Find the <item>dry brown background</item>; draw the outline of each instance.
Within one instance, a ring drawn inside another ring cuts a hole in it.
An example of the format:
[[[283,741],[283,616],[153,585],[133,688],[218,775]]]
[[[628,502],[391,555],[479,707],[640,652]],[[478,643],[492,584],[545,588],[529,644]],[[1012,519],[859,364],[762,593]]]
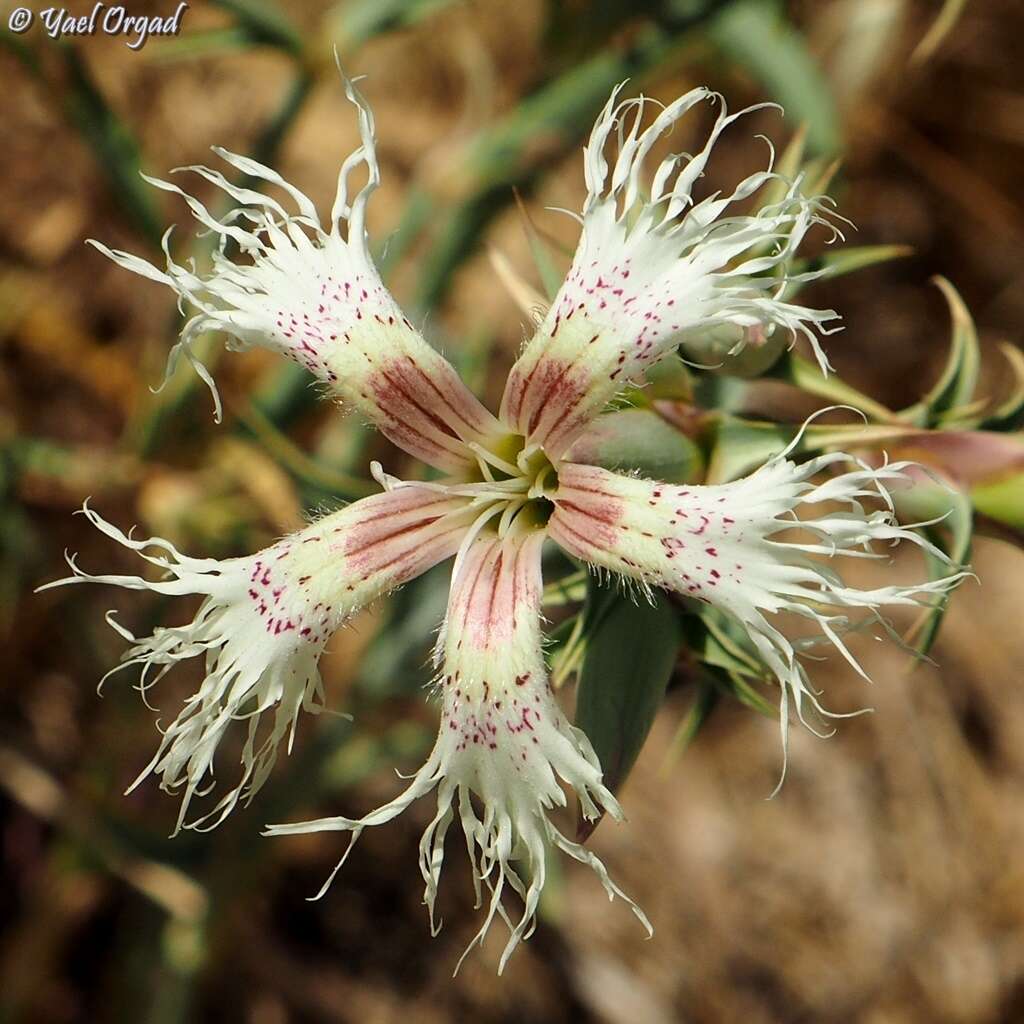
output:
[[[450,980],[451,967],[475,928],[467,869],[453,843],[441,905],[446,929],[430,940],[414,857],[428,802],[363,840],[325,901],[307,904],[339,850],[337,839],[261,840],[260,826],[313,810],[353,813],[395,792],[393,767],[414,768],[433,719],[418,693],[401,688],[364,698],[354,737],[329,758],[318,804],[306,806],[302,773],[279,764],[282,782],[213,836],[166,839],[175,805],[148,783],[126,800],[120,794],[153,748],[152,716],[119,677],[98,701],[93,685],[121,650],[101,618],[111,604],[141,628],[167,610],[91,589],[32,596],[31,587],[58,574],[64,546],[100,571],[131,564],[70,514],[88,493],[108,519],[175,537],[197,554],[247,551],[298,522],[309,492],[298,489],[289,461],[234,428],[236,414],[272,364],[257,354],[225,359],[216,373],[228,399],[228,423],[213,429],[205,393],[146,451],[141,444],[174,308],[168,295],[112,266],[81,243],[86,236],[145,251],[102,165],[62,108],[66,71],[53,49],[25,36],[48,74],[47,88],[7,50],[0,51],[0,395],[3,673],[0,694],[0,844],[5,880],[0,895],[0,1017],[13,1021],[243,1021],[259,1024],[314,1021],[891,1022],[1015,1022],[1024,1020],[1024,637],[1020,628],[1024,557],[1008,534],[977,538],[972,561],[982,582],[959,591],[933,654],[938,666],[915,669],[892,648],[859,645],[875,684],[870,694],[838,664],[822,663],[815,674],[838,709],[872,703],[878,712],[846,722],[829,742],[796,732],[786,788],[768,803],[779,765],[777,724],[731,705],[720,711],[679,762],[664,771],[666,747],[689,701],[684,689],[672,693],[623,796],[629,825],[600,827],[592,842],[623,886],[650,912],[657,934],[648,943],[623,905],[608,905],[590,872],[567,868],[536,934],[496,979],[497,935]],[[940,272],[955,282],[977,319],[989,373],[997,377],[996,341],[1020,342],[1024,311],[1024,206],[1019,202],[1024,135],[1023,8],[1013,0],[973,2],[929,61],[909,61],[939,5],[897,0],[806,2],[787,7],[820,61],[841,116],[846,149],[837,194],[862,243],[908,243],[916,255],[818,288],[813,300],[841,310],[847,327],[829,348],[848,380],[891,405],[911,402],[935,375],[949,330],[942,300],[927,279]],[[542,41],[545,4],[457,4],[345,54],[376,112],[384,184],[372,204],[371,229],[378,240],[393,230],[414,184],[445,205],[470,192],[460,145],[515,106],[553,62]],[[139,54],[99,37],[75,44],[112,109],[138,139],[149,171],[208,160],[210,143],[249,152],[289,85],[291,62],[268,47],[173,60],[154,42]],[[492,347],[477,379],[492,399],[523,335],[522,319],[481,251],[463,261],[430,321],[455,357],[484,333]],[[353,118],[327,65],[275,161],[285,177],[328,206],[338,160],[356,144]],[[705,80],[737,106],[765,96],[755,77],[720,57],[699,33],[642,83],[663,100]],[[539,223],[568,241],[573,226],[542,206],[578,207],[582,192],[578,143],[556,159],[526,201]],[[302,448],[343,469],[361,430],[323,405],[300,414],[287,433]],[[340,638],[324,668],[333,707],[348,707],[380,610]],[[507,207],[483,236],[528,275],[529,255],[516,213]],[[401,300],[413,296],[430,250],[419,244],[402,258],[391,280]],[[231,23],[226,11],[197,2],[187,16],[189,30]],[[323,33],[324,3],[289,8],[304,30]],[[724,152],[722,167],[753,159],[742,131]],[[160,202],[161,223],[187,222],[181,205]],[[782,139],[793,125],[768,116],[755,125]],[[581,26],[595,13],[580,2],[564,5]],[[601,43],[611,51],[631,44],[629,29]]]

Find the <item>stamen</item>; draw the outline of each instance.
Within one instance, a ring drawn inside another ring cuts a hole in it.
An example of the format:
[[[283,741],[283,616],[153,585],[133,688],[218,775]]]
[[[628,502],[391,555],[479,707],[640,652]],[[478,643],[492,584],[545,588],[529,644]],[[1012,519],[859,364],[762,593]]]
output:
[[[506,473],[510,476],[515,477],[520,475],[520,468],[503,459],[477,442],[467,442],[467,447],[475,453],[481,465],[481,470],[486,473],[484,462]]]
[[[535,456],[543,453],[540,444],[532,443],[523,448],[517,456],[517,468],[514,473],[528,476],[532,474],[533,470],[531,463]]]
[[[527,494],[528,499],[534,499],[548,496],[545,482],[548,476],[554,472],[552,465],[547,465],[541,470]]]
[[[519,500],[509,503],[502,515],[498,528],[498,534],[500,539],[504,539],[515,518],[527,503],[527,499],[519,499]]]
[[[479,453],[476,453],[477,457],[477,463],[481,473],[485,480],[492,483],[495,482],[491,468],[486,459],[482,458]]]
[[[529,485],[529,481],[521,478],[510,480],[463,484],[440,484],[436,485],[448,493],[459,496],[478,497],[497,500],[506,499],[527,492]]]
[[[370,473],[386,492],[403,487],[411,487],[427,489],[455,497],[466,497],[481,502],[503,501],[528,490],[529,482],[522,478],[501,481],[491,480],[478,483],[450,483],[442,481],[404,481],[385,472],[379,462],[373,461],[370,465]]]
[[[473,542],[487,523],[497,514],[504,511],[504,506],[500,504],[494,504],[479,515],[466,532],[454,560],[452,571],[452,580],[457,579],[467,553]]]

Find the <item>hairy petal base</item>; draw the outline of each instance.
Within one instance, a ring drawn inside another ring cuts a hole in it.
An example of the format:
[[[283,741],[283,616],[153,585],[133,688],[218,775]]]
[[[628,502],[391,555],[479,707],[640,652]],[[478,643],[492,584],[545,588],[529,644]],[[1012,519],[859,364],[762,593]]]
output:
[[[662,588],[718,606],[741,622],[762,659],[780,681],[784,743],[790,695],[802,721],[805,700],[826,716],[790,641],[765,616],[786,610],[809,618],[862,676],[866,674],[843,643],[842,634],[852,626],[848,610],[858,609],[877,619],[882,605],[918,605],[947,592],[969,574],[960,570],[942,579],[907,586],[891,585],[865,591],[846,585],[833,566],[839,557],[885,557],[873,551],[872,543],[908,541],[945,560],[941,552],[917,533],[896,523],[887,487],[905,479],[906,463],[870,468],[839,452],[796,465],[782,453],[746,478],[722,485],[702,486],[664,484],[622,476],[594,466],[563,465],[548,534],[570,554],[648,586]],[[855,468],[815,484],[814,477],[830,466],[855,461]],[[827,502],[846,506],[844,511],[819,510],[817,515],[798,519],[795,512]],[[862,502],[870,498],[884,507],[870,512]],[[779,534],[799,528],[801,538]]]
[[[640,128],[648,101],[642,98],[617,102],[617,89],[595,125],[584,155],[588,196],[583,212],[581,237],[568,275],[537,332],[512,370],[503,400],[502,416],[556,458],[563,454],[586,425],[626,383],[642,381],[644,372],[665,353],[711,333],[733,332],[732,350],[738,350],[749,340],[759,344],[776,329],[808,338],[823,369],[829,367],[816,337],[837,314],[792,304],[782,297],[787,283],[808,278],[786,274],[786,267],[811,225],[822,222],[822,201],[801,195],[799,180],[789,183],[783,199],[750,215],[726,215],[729,208],[778,178],[770,169],[749,176],[725,199],[718,192],[697,203],[692,192],[722,131],[748,110],[728,116],[722,99],[704,89],[695,89],[663,109],[645,131]],[[671,155],[659,165],[646,192],[644,163],[654,145],[695,105],[718,98],[721,110],[703,149],[694,155]],[[611,167],[605,159],[605,146],[618,125],[618,149]]]
[[[429,757],[397,797],[359,818],[333,817],[269,827],[267,835],[347,831],[348,846],[318,895],[324,895],[364,830],[393,820],[415,800],[436,790],[437,809],[419,842],[419,864],[432,930],[447,833],[456,818],[462,827],[483,920],[467,954],[500,916],[509,931],[498,969],[533,931],[552,846],[594,870],[609,898],[622,897],[650,933],[647,917],[614,883],[598,857],[557,828],[556,815],[573,793],[586,820],[624,817],[590,742],[566,717],[552,692],[542,650],[541,553],[546,537],[597,570],[708,603],[737,621],[780,686],[784,774],[790,701],[802,722],[808,707],[825,715],[797,653],[810,643],[826,639],[863,675],[842,637],[860,622],[881,622],[882,606],[928,604],[942,599],[968,572],[914,585],[857,589],[835,570],[842,557],[879,557],[877,543],[907,541],[943,557],[922,535],[896,521],[888,488],[904,479],[909,463],[871,467],[838,452],[798,465],[788,458],[795,442],[745,479],[714,487],[660,483],[608,471],[618,465],[672,479],[688,479],[694,460],[673,454],[650,461],[654,412],[632,409],[621,423],[597,419],[623,387],[644,383],[652,366],[677,348],[701,363],[719,364],[748,346],[748,362],[731,361],[729,372],[755,375],[802,336],[825,372],[829,367],[820,342],[838,315],[792,303],[793,286],[817,275],[792,272],[794,254],[814,225],[827,225],[824,197],[812,198],[768,167],[743,179],[730,193],[694,196],[717,139],[737,118],[714,93],[697,88],[657,111],[644,128],[651,100],[610,97],[583,152],[587,191],[580,238],[569,274],[508,377],[498,419],[489,413],[407,319],[383,283],[370,253],[365,222],[367,201],[380,182],[372,114],[350,80],[345,91],[357,109],[361,144],[342,164],[329,221],[322,221],[312,201],[268,166],[214,147],[232,172],[271,187],[271,197],[202,166],[186,168],[235,204],[222,217],[173,183],[147,177],[153,186],[182,198],[213,241],[209,267],[173,260],[165,233],[163,270],[132,254],[91,243],[120,266],[172,289],[187,320],[168,360],[168,377],[183,355],[212,390],[219,419],[217,387],[193,349],[201,334],[222,331],[229,349],[265,348],[291,358],[411,455],[441,471],[422,482],[401,481],[370,465],[385,493],[361,500],[250,556],[222,560],[188,557],[162,538],[134,539],[84,507],[92,525],[157,569],[159,577],[87,573],[69,556],[72,575],[46,587],[86,582],[202,599],[192,621],[137,638],[108,612],[107,621],[130,645],[116,670],[138,666],[143,697],[178,663],[200,658],[203,680],[163,731],[157,752],[133,785],[154,772],[163,789],[182,795],[177,828],[213,828],[264,784],[283,742],[290,748],[301,712],[325,708],[318,661],[331,635],[354,611],[454,554],[448,609],[434,654],[440,731]],[[646,162],[688,110],[718,102],[717,119],[697,152],[665,157],[648,175]],[[215,789],[215,759],[234,723],[241,723],[241,776],[197,811],[189,806]],[[817,628],[813,640],[789,641],[772,619],[779,611],[801,614]],[[350,196],[350,175],[366,172],[366,181]]]
[[[473,462],[465,442],[480,442],[500,431],[497,422],[464,385],[451,365],[414,329],[380,279],[368,247],[365,225],[366,202],[379,183],[372,114],[353,84],[346,80],[347,94],[358,109],[362,145],[342,165],[329,227],[325,230],[310,199],[267,166],[215,146],[215,152],[236,171],[284,190],[296,205],[295,213],[260,192],[232,185],[220,172],[201,166],[188,168],[241,204],[219,220],[199,201],[172,183],[146,177],[153,186],[183,196],[196,219],[218,239],[211,271],[205,275],[173,261],[169,251],[169,231],[164,238],[167,270],[160,270],[137,256],[91,241],[96,248],[126,269],[169,286],[185,304],[197,311],[187,322],[168,362],[168,375],[183,352],[212,389],[220,416],[219,398],[211,377],[191,352],[198,335],[217,330],[229,335],[228,347],[239,350],[257,346],[287,355],[315,375],[343,400],[363,413],[400,447],[433,466],[454,471]],[[362,163],[370,176],[361,190],[349,202],[348,175]],[[229,244],[250,261],[245,263],[229,255]]]
[[[411,486],[358,502],[251,556],[222,560],[188,557],[160,537],[135,541],[85,506],[84,513],[98,529],[164,572],[165,579],[153,581],[136,576],[90,574],[80,569],[74,557],[68,559],[74,575],[48,584],[46,588],[81,582],[101,583],[171,595],[200,595],[204,599],[193,620],[184,626],[158,627],[150,637],[135,637],[108,613],[109,624],[132,645],[114,672],[134,666],[141,667],[140,689],[144,694],[178,663],[200,656],[205,662],[205,679],[164,732],[157,753],[131,788],[152,772],[160,776],[163,790],[183,793],[176,830],[219,825],[241,799],[249,800],[265,781],[284,737],[291,745],[300,711],[319,712],[323,707],[323,690],[317,664],[328,638],[352,612],[454,553],[472,517],[465,501]],[[246,723],[241,778],[211,809],[186,822],[191,801],[214,787],[214,756],[231,723]]]
[[[461,552],[437,652],[441,714],[439,737],[430,757],[401,796],[360,819],[331,818],[269,828],[276,835],[331,830],[351,831],[353,843],[364,828],[391,820],[416,799],[436,787],[439,807],[420,842],[420,865],[433,931],[437,929],[434,907],[448,828],[458,814],[473,867],[478,906],[482,903],[482,886],[489,890],[485,920],[469,948],[481,941],[497,915],[505,921],[511,932],[500,962],[499,972],[519,942],[532,933],[539,898],[545,881],[545,852],[550,844],[594,869],[610,897],[622,896],[650,931],[646,916],[613,884],[601,861],[592,853],[563,835],[547,816],[550,810],[567,802],[562,782],[577,794],[584,817],[592,820],[605,811],[619,821],[623,814],[612,793],[602,784],[600,767],[586,736],[569,724],[550,690],[541,650],[540,611],[540,554],[544,534],[513,525],[503,538],[492,532],[481,533]],[[522,914],[512,919],[502,901],[507,886],[523,900]]]

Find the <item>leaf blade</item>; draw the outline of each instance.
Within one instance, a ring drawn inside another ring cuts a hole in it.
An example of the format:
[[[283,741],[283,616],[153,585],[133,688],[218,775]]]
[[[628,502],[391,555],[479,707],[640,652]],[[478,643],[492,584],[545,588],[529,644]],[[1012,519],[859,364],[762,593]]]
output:
[[[605,784],[615,792],[625,781],[646,739],[665,694],[683,637],[676,610],[665,595],[655,594],[650,603],[635,604],[627,597],[611,592],[611,601],[589,638],[578,687],[575,724],[587,734],[602,765]]]

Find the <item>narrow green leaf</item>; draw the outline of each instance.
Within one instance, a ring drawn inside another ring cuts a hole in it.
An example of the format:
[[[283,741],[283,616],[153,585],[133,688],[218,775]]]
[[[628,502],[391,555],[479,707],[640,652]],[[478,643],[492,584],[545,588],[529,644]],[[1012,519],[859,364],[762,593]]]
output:
[[[343,56],[353,53],[364,43],[378,35],[411,27],[451,4],[453,0],[347,0],[334,6],[324,18],[325,35],[336,42]]]
[[[940,378],[922,400],[899,414],[901,420],[921,426],[941,422],[960,407],[969,403],[973,397],[978,377],[980,358],[976,329],[969,311],[953,285],[944,277],[935,277],[934,282],[942,291],[950,310],[952,325],[948,358]]]
[[[807,131],[807,123],[800,124],[774,165],[776,176],[757,192],[757,204],[759,209],[775,206],[784,200],[792,180],[800,174],[805,154]],[[750,249],[751,255],[759,255],[767,252],[778,243],[778,239],[768,239]],[[811,194],[805,186],[804,193]]]
[[[788,116],[807,124],[807,148],[815,153],[834,153],[840,149],[842,142],[839,130],[841,120],[833,102],[829,85],[799,30],[781,16],[777,5],[759,0],[741,0],[726,6],[709,24],[708,34],[723,54],[761,82],[768,93],[785,108]]]
[[[589,635],[577,693],[576,725],[585,732],[593,745],[603,769],[605,783],[613,790],[618,789],[626,779],[645,741],[663,699],[675,665],[682,638],[682,629],[676,612],[667,597],[657,593],[652,603],[635,603],[626,596],[604,589],[599,596],[606,601],[606,610]]]
[[[690,709],[679,725],[662,765],[662,773],[669,771],[692,742],[723,696],[727,696],[768,717],[777,717],[778,709],[762,693],[759,687],[769,682],[770,673],[758,657],[741,625],[735,619],[709,605],[689,601],[695,612],[683,616],[686,649],[694,660],[696,692]]]
[[[162,233],[160,219],[151,190],[140,178],[141,160],[139,146],[130,129],[110,107],[76,48],[62,43],[57,48],[65,67],[67,86],[62,96],[63,107],[68,120],[91,148],[99,167],[108,179],[113,197],[123,209],[136,228],[154,248],[158,247]]]
[[[749,708],[766,717],[778,718],[779,713],[778,707],[772,703],[742,675],[735,673],[720,673],[715,676],[719,689]]]
[[[239,422],[248,428],[264,449],[285,469],[301,481],[312,485],[336,498],[355,500],[375,492],[378,488],[370,481],[360,477],[356,477],[320,463],[308,455],[267,417],[256,403],[251,402],[239,413]]]
[[[697,653],[704,663],[724,670],[728,673],[759,678],[764,677],[765,669],[752,648],[746,634],[735,619],[710,605],[698,604],[696,615],[687,619],[690,630],[687,637],[688,647]]]
[[[693,702],[680,724],[670,744],[662,765],[662,774],[666,773],[674,766],[696,738],[720,700],[720,692],[711,679],[704,678],[697,681]]]
[[[948,398],[948,404],[937,406],[939,411],[954,410],[971,402],[977,385],[980,363],[980,354],[977,333],[971,314],[954,286],[944,277],[936,277],[935,282],[942,292],[949,306],[952,319],[952,341],[951,348],[960,350],[959,367]]]
[[[752,646],[747,633],[736,619],[712,606],[696,603],[696,615],[686,616],[687,646],[704,666],[720,692],[730,696],[766,717],[777,717],[777,707],[768,700],[758,687],[770,680],[770,674]]]
[[[758,194],[760,198],[758,204],[759,208],[769,207],[777,204],[783,200],[789,187],[789,182],[799,174],[804,158],[807,134],[807,123],[800,124],[775,164],[774,170],[779,177],[769,182]]]
[[[564,278],[572,257],[571,253],[557,254],[549,240],[543,237],[534,224],[517,189],[514,194],[533,260],[549,302],[553,300]]]
[[[435,211],[435,203],[431,196],[421,187],[413,187],[408,196],[398,223],[375,255],[375,261],[381,276],[385,280],[409,250]]]
[[[841,160],[837,158],[830,158],[824,155],[808,161],[801,170],[805,176],[803,188],[806,195],[818,196],[827,194],[833,180],[841,165]]]
[[[986,429],[1000,431],[1016,430],[1024,425],[1024,353],[1014,345],[1003,343],[999,347],[1010,365],[1012,380],[1010,395],[993,410],[979,425]]]
[[[575,63],[608,44],[610,39],[622,30],[628,22],[659,13],[659,8],[665,7],[664,0],[634,0],[630,3],[623,3],[619,0],[590,0],[586,5],[586,17],[581,17],[581,6],[572,0],[549,0],[543,6],[546,15],[543,36],[545,56],[560,68]]]
[[[467,144],[457,160],[457,170],[468,198],[437,221],[442,226],[422,264],[424,268],[416,298],[416,308],[429,309],[437,303],[450,283],[452,272],[474,247],[485,225],[512,199],[511,185],[529,189],[541,169],[564,152],[582,136],[583,128],[607,99],[609,89],[629,73],[628,62],[617,54],[600,54],[563,74],[520,102],[518,106]]]
[[[727,415],[718,417],[714,429],[713,442],[706,475],[706,483],[722,483],[737,479],[782,451],[795,435],[796,428],[790,425],[754,422]]]
[[[28,46],[22,38],[9,31],[0,31],[0,43],[8,49],[31,74],[38,78],[42,77],[41,68],[37,54]]]
[[[635,34],[632,44],[610,48],[573,65],[522,100],[514,110],[471,140],[453,160],[465,199],[434,220],[440,227],[420,264],[424,267],[415,299],[416,309],[432,309],[442,298],[451,281],[454,270],[473,249],[485,227],[509,201],[513,184],[525,192],[534,187],[542,172],[578,144],[615,85],[626,79],[640,79],[679,49],[688,32],[724,6],[722,0],[712,0],[694,11],[692,3],[687,11],[660,18],[657,27],[646,26]]]
[[[782,451],[796,435],[800,427],[796,425],[753,421],[723,413],[710,418],[710,451],[706,483],[721,483],[741,477]],[[834,448],[847,451],[860,447],[881,447],[921,434],[916,428],[900,424],[811,424],[804,429],[800,440],[791,454],[793,458]]]
[[[245,49],[251,45],[252,39],[246,30],[238,26],[196,31],[183,33],[179,36],[160,39],[151,49],[147,47],[145,54],[150,61],[167,63],[205,57]]]
[[[300,70],[293,79],[273,115],[257,136],[252,149],[252,157],[262,163],[270,163],[275,159],[279,149],[302,109],[315,83],[315,77],[305,70]],[[263,186],[263,181],[244,174],[240,179],[241,186],[248,188]]]
[[[197,392],[200,382],[193,370],[183,362],[158,394],[149,397],[141,406],[136,419],[128,424],[125,432],[131,446],[144,455],[153,454],[161,436],[169,436],[165,428],[168,420],[184,407]],[[272,163],[279,147],[309,95],[314,80],[306,71],[300,71],[291,82],[277,110],[252,147],[252,156],[261,163]],[[309,385],[311,377],[305,370],[282,370],[281,391],[287,389],[288,395],[278,394],[280,404],[311,403],[315,397]],[[212,373],[223,351],[215,331],[198,336],[192,347],[194,354]],[[208,236],[194,242],[194,254],[207,253],[212,245]],[[244,187],[252,187],[256,184],[250,176],[242,175],[238,183]],[[170,332],[176,334],[180,327],[180,318],[175,314]]]
[[[924,553],[930,579],[938,579],[949,575],[955,568],[965,565],[969,559],[973,532],[973,513],[971,497],[951,483],[947,485],[931,479],[918,479],[912,488],[893,491],[893,498],[898,513],[904,521],[928,521],[944,515],[943,522],[924,529],[927,537],[949,556],[953,566],[928,552]],[[923,656],[927,654],[936,637],[948,604],[948,596],[942,595],[931,599],[931,606],[926,614],[917,622],[910,638],[913,647]]]
[[[892,422],[897,418],[894,412],[846,383],[835,373],[824,375],[817,364],[791,351],[787,351],[765,376],[785,381],[807,393],[822,397],[839,404],[857,409],[865,414],[869,420],[885,423]]]
[[[442,564],[429,571],[395,593],[385,607],[385,620],[363,656],[360,668],[358,687],[361,694],[374,701],[400,694],[411,694],[429,682],[432,675],[427,654],[430,636],[444,616],[450,584],[450,568]]]
[[[811,272],[821,272],[821,279],[832,279],[872,266],[913,255],[913,249],[907,245],[890,244],[886,245],[848,246],[828,251],[810,259],[799,259],[794,261],[792,269],[794,274]],[[801,284],[797,283],[786,288],[786,297],[791,298],[800,291]]]
[[[557,607],[579,602],[585,599],[587,590],[588,574],[585,569],[575,572],[545,585],[542,602],[544,607]]]
[[[253,42],[267,45],[283,50],[297,58],[302,58],[304,47],[303,40],[300,32],[283,11],[269,0],[214,0],[216,5],[230,12],[235,16],[237,23],[249,36]]]

